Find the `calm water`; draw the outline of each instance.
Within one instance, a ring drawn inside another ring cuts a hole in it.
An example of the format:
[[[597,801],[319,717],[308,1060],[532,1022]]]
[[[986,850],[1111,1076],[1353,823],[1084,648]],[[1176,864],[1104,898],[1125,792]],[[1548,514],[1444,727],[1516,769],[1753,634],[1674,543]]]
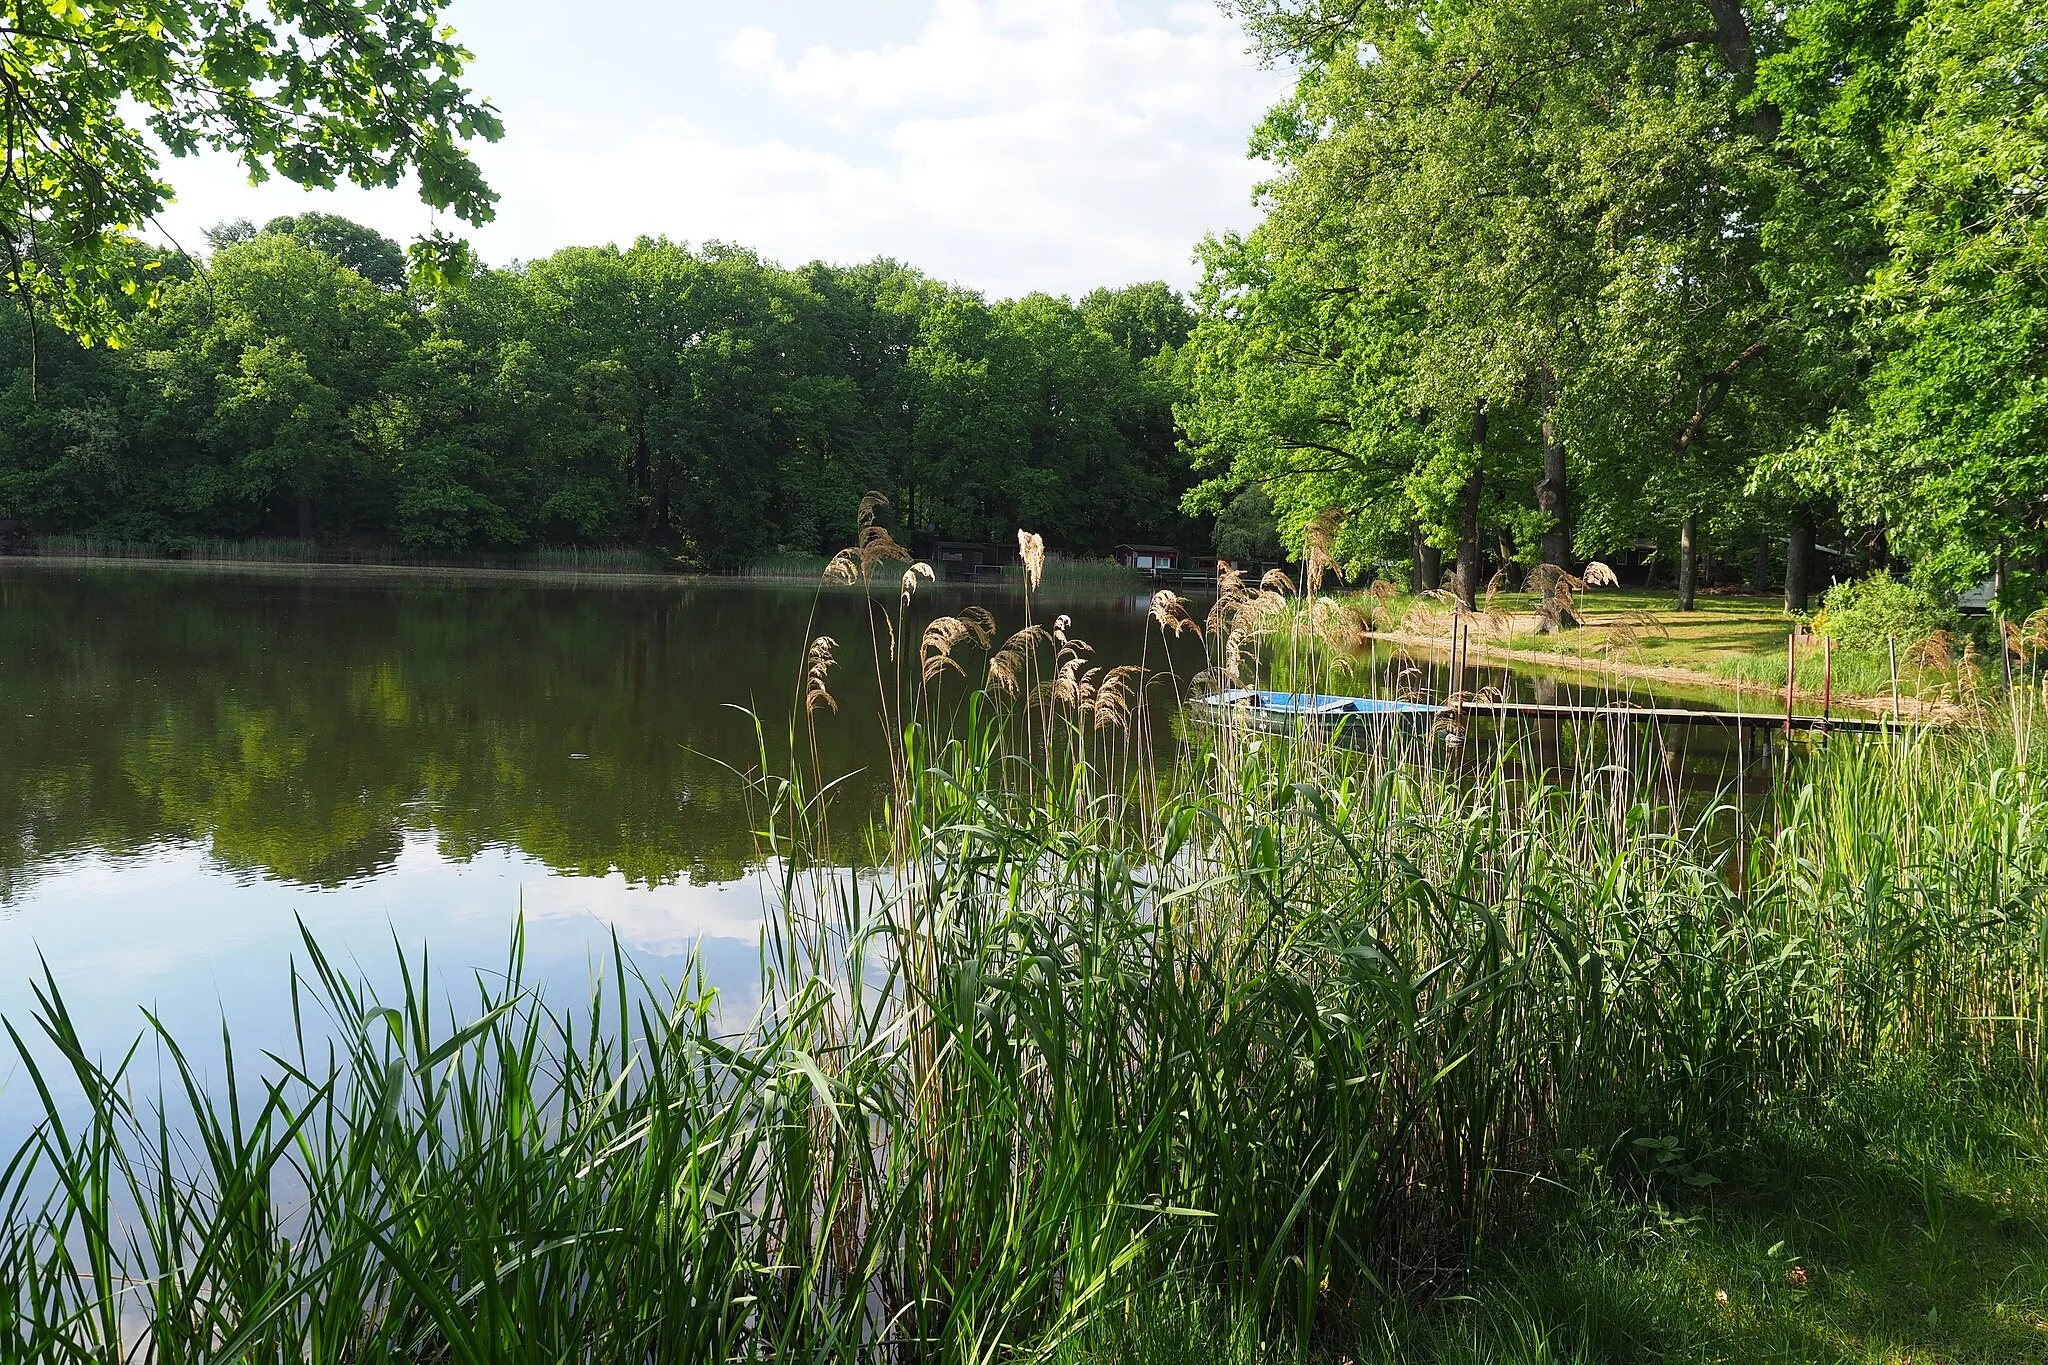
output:
[[[809,633],[840,640],[839,713],[818,715],[818,742],[826,775],[854,774],[841,799],[857,808],[878,798],[885,768],[864,602],[848,595],[754,585],[146,568],[0,560],[0,1015],[25,1025],[44,962],[93,1046],[116,1052],[136,1036],[146,1006],[184,1037],[216,1036],[222,1016],[255,1047],[281,1042],[288,1024],[287,969],[304,926],[373,980],[392,980],[395,949],[430,952],[444,980],[502,965],[514,922],[525,921],[529,977],[580,991],[618,939],[647,970],[674,974],[695,950],[730,1001],[751,999],[763,898],[743,770],[758,765],[752,707],[772,734],[785,730]],[[1145,598],[1041,602],[1039,619],[1064,611],[1104,665],[1137,661],[1147,647]],[[1007,633],[1025,620],[1017,596],[941,589],[918,602],[913,623],[979,600]],[[8,1049],[0,1048],[0,1139],[33,1107]],[[1467,679],[1531,699],[1574,700],[1571,684],[1493,673]],[[1371,671],[1390,687],[1402,664],[1389,659]],[[1177,661],[1185,680],[1201,663],[1186,646]]]
[[[807,629],[840,639],[839,714],[817,718],[826,773],[857,773],[845,797],[856,805],[876,795],[882,758],[864,603],[850,596],[762,586],[141,569],[0,561],[0,1015],[26,1023],[41,955],[94,1044],[111,1049],[132,1039],[148,1006],[186,1037],[215,1033],[222,1015],[253,1040],[279,1037],[288,1016],[286,963],[298,948],[299,921],[375,979],[388,977],[394,943],[460,973],[502,965],[513,923],[524,915],[530,974],[582,987],[616,935],[657,973],[700,947],[713,979],[744,998],[752,986],[762,899],[744,782],[725,766],[756,767],[754,722],[734,706],[756,708],[772,732],[785,727]],[[1135,662],[1143,645],[1143,598],[1044,604],[1039,617],[1064,610],[1104,663]],[[941,590],[913,614],[983,601],[1006,631],[1024,623],[1020,598]],[[23,1111],[26,1085],[0,1053],[0,1122]]]

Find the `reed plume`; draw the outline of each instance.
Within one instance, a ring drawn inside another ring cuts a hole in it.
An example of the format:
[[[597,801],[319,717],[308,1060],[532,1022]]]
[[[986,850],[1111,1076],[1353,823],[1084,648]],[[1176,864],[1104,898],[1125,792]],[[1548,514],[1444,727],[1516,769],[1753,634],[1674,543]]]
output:
[[[920,672],[923,683],[930,685],[948,669],[964,676],[964,670],[953,656],[954,651],[961,643],[973,640],[986,648],[988,634],[963,616],[939,616],[927,625],[922,634],[920,649]]]
[[[915,562],[903,574],[901,585],[900,605],[902,609],[907,609],[911,602],[920,579],[927,582],[934,581],[934,574],[929,564],[922,562]]]
[[[1032,654],[1043,643],[1052,638],[1044,626],[1033,623],[1012,634],[990,657],[987,672],[987,692],[998,701],[1013,701],[1019,696],[1029,674]]]
[[[1038,534],[1020,529],[1017,533],[1019,552],[1029,590],[1036,591],[1042,580],[1045,561],[1045,546],[1042,537]]]
[[[1304,547],[1304,579],[1308,595],[1318,594],[1325,577],[1333,577],[1341,581],[1344,574],[1333,555],[1335,532],[1342,515],[1338,509],[1326,507],[1307,528]]]
[[[814,716],[821,707],[837,712],[839,704],[828,688],[829,674],[835,660],[837,641],[831,637],[822,635],[812,639],[806,651],[805,688],[805,711]]]

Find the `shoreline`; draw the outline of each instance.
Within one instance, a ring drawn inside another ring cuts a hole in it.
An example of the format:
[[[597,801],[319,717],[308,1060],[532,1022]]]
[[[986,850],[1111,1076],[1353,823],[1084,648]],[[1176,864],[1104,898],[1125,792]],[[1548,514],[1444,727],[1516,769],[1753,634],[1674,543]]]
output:
[[[1460,647],[1472,659],[1553,671],[1590,672],[1608,676],[1712,691],[1742,699],[1755,694],[1771,699],[1776,705],[1756,708],[1755,714],[1776,713],[1783,707],[1784,688],[1761,688],[1695,669],[1674,666],[1622,662],[1609,659],[1596,660],[1564,652],[1512,650],[1474,638]],[[1372,642],[1448,656],[1452,650],[1448,638],[1400,631],[1370,631],[1366,637]],[[1892,697],[1836,693],[1831,706],[1881,717],[1893,715]],[[1931,720],[1939,718],[1945,707],[1901,693],[1897,713],[1902,720]],[[1794,688],[1793,699],[1819,705],[1825,701],[1821,692],[1808,688]]]
[[[241,574],[268,577],[304,576],[333,579],[430,579],[536,583],[570,587],[610,586],[725,587],[817,591],[833,594],[858,594],[862,585],[825,583],[815,576],[565,567],[382,563],[324,559],[231,558],[27,553],[0,555],[0,573],[14,565],[34,565],[44,568],[131,568],[145,571]],[[1090,599],[1150,592],[1152,585],[1139,580],[1129,584],[1098,581],[1060,582],[1050,577],[1033,596],[1049,602],[1079,598]],[[1022,583],[940,580],[920,591],[1023,593]],[[878,574],[865,590],[872,596],[893,598],[898,590],[894,573]]]

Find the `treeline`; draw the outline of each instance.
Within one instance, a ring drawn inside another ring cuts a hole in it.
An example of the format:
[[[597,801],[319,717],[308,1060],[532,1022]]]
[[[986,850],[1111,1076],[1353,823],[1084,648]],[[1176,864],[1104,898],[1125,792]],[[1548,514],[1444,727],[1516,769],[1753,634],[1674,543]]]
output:
[[[1173,357],[1193,324],[1189,307],[1162,283],[1094,292],[1078,302],[1038,294],[997,304],[893,262],[785,269],[737,247],[642,239],[629,247],[574,248],[501,270],[417,255],[346,219],[311,214],[215,229],[204,265],[145,247],[156,306],[134,308],[122,347],[85,349],[13,308],[0,335],[0,512],[33,530],[174,547],[196,541],[289,538],[453,557],[553,545],[646,545],[703,568],[730,569],[777,551],[825,552],[845,542],[854,508],[868,489],[887,492],[898,531],[995,540],[1031,524],[1057,546],[1096,554],[1123,540],[1180,539],[1190,530],[1178,505],[1190,481],[1171,418]]]
[[[1685,606],[1707,581],[1783,582],[1793,607],[1830,578],[1889,568],[1953,590],[1992,578],[2014,611],[2040,597],[2048,531],[2048,22],[2036,0],[1803,0],[1795,4],[1509,0],[1383,7],[1344,0],[1233,0],[1269,54],[1299,64],[1298,89],[1258,130],[1254,145],[1276,164],[1259,229],[1206,242],[1200,323],[1181,360],[1190,395],[1178,411],[1206,476],[1197,505],[1270,496],[1292,545],[1320,518],[1352,561],[1407,559],[1419,583],[1450,578],[1469,605],[1498,570],[1611,556],[1666,565]]]

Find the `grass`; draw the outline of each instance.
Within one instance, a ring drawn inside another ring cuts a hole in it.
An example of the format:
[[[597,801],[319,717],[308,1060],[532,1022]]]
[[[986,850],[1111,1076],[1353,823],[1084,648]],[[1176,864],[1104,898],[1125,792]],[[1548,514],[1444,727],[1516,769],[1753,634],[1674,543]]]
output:
[[[2048,1015],[2048,804],[2029,725],[1817,751],[1750,803],[1679,803],[1653,753],[1614,748],[1584,778],[1536,772],[1514,741],[1487,760],[1393,737],[1360,751],[1239,731],[1200,732],[1171,770],[1154,769],[1139,676],[1098,670],[1058,624],[995,640],[971,609],[913,640],[894,594],[869,598],[896,796],[862,875],[830,864],[833,773],[771,771],[765,736],[753,788],[764,857],[779,877],[753,1016],[731,1018],[704,981],[640,982],[618,957],[581,1006],[549,1005],[511,961],[453,994],[416,960],[394,999],[374,999],[306,943],[294,1044],[259,1062],[153,1034],[126,1060],[87,1056],[53,987],[13,1038],[48,1116],[0,1171],[0,1356],[28,1360],[924,1360],[1265,1358],[1507,1360],[1831,1358],[1901,1337],[1924,1301],[1945,1344],[2021,1344],[2039,1300],[2043,1040]],[[1227,586],[1208,633],[1213,668],[1249,667],[1245,632],[1265,656],[1313,670],[1343,614]],[[829,701],[834,649],[818,649],[796,736]],[[841,561],[844,577],[895,576],[880,535]],[[1155,608],[1162,632],[1189,628],[1170,597]],[[1975,1267],[2017,1266],[1994,1292]]]
[[[1497,593],[1474,627],[1477,640],[1510,653],[1564,655],[1601,669],[1677,670],[1692,675],[1696,685],[1783,690],[1788,672],[1786,639],[1794,624],[1775,597],[1729,594],[1701,595],[1694,612],[1676,612],[1673,593],[1620,589],[1592,589],[1581,596],[1582,626],[1559,633],[1544,633],[1536,627],[1537,597],[1522,593]],[[1824,661],[1819,640],[1807,637],[1798,660],[1798,688],[1816,696],[1829,689],[1837,697],[1886,698],[1895,681],[1890,657],[1836,649],[1830,662]],[[1429,634],[1449,632],[1449,612],[1402,594],[1374,605],[1375,625],[1382,630]],[[1954,668],[1927,664],[1911,651],[1902,651],[1896,680],[1902,697],[1953,696],[1957,685]]]
[[[1618,1191],[1595,1178],[1556,1200],[1547,1217],[1480,1256],[1454,1292],[1429,1301],[1378,1305],[1333,1325],[1311,1356],[1358,1362],[1720,1362],[2019,1363],[2048,1359],[2048,1153],[2035,1116],[2017,1113],[1908,1062],[1836,1091],[1820,1112],[1776,1113],[1727,1165],[1727,1180],[1707,1190]],[[1198,1284],[1135,1303],[1114,1334],[1065,1359],[1163,1365],[1200,1360],[1248,1364],[1286,1358],[1246,1315]]]

